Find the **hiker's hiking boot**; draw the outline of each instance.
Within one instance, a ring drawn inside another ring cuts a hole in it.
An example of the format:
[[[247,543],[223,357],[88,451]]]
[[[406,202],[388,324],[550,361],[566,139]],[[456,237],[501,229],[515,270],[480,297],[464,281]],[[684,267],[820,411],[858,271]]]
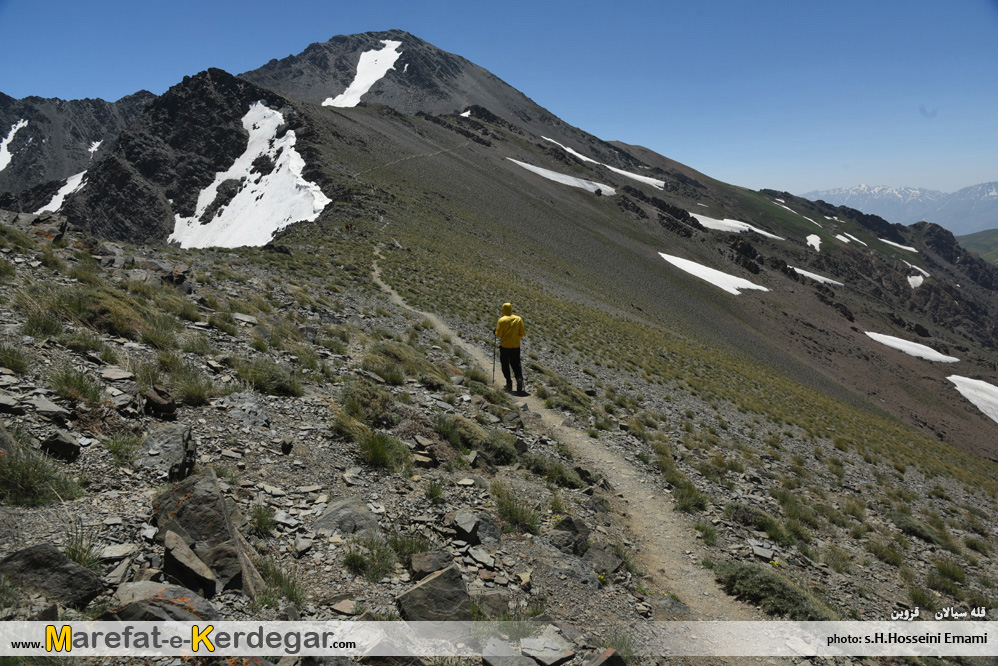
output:
[[[504,389],[506,392],[511,393],[512,391],[512,382],[510,381],[506,381]]]
[[[519,395],[526,395],[526,392],[524,390],[524,385],[522,380],[517,380],[517,385],[516,394]]]

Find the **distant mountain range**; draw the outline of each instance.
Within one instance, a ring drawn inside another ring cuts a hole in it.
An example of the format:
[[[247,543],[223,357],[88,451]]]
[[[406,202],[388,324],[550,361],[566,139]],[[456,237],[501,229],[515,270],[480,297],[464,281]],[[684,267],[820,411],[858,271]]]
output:
[[[967,187],[949,194],[938,191],[918,188],[859,185],[854,187],[809,192],[800,196],[813,201],[823,200],[834,205],[843,205],[882,217],[892,222],[910,224],[920,221],[934,222],[948,229],[958,236],[988,229],[998,228],[998,182],[988,182]]]

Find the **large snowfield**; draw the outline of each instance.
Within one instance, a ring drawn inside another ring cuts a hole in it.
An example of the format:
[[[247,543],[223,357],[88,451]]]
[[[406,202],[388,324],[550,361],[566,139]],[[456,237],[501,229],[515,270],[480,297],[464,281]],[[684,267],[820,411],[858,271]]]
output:
[[[960,393],[991,419],[998,422],[998,386],[982,381],[959,376],[953,375],[946,378],[953,382]]]
[[[344,91],[334,98],[330,97],[323,101],[322,106],[345,107],[355,107],[376,82],[385,76],[389,70],[393,69],[395,63],[401,55],[401,42],[390,40],[380,40],[385,45],[384,49],[367,51],[361,54],[354,80]]]
[[[769,289],[739,277],[731,275],[689,260],[659,252],[660,256],[671,264],[690,274],[718,287],[731,294],[740,295],[741,291],[751,289],[765,291],[769,291]]]
[[[950,363],[959,361],[961,359],[954,357],[945,355],[927,346],[884,334],[869,332],[864,332],[867,336],[880,343],[910,355],[930,361]]]
[[[306,181],[302,175],[304,160],[294,148],[296,137],[294,131],[287,131],[282,138],[276,138],[278,128],[284,123],[283,115],[256,101],[243,119],[243,125],[250,135],[247,149],[227,171],[218,173],[213,183],[199,194],[195,215],[187,218],[176,216],[174,231],[167,240],[178,243],[184,248],[262,246],[269,242],[277,232],[294,223],[302,221],[314,221],[330,201],[316,184]],[[219,187],[225,180],[238,179],[241,183],[239,192],[204,225],[199,221],[205,211],[215,200]],[[267,176],[253,172],[253,163],[259,156],[268,156],[274,163],[274,169]]]

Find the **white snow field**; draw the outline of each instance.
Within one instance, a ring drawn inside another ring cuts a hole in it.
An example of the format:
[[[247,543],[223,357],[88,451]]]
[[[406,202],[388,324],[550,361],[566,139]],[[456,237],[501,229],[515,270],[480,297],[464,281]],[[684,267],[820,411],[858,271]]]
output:
[[[703,215],[691,213],[691,216],[698,220],[702,226],[712,230],[727,231],[737,233],[744,231],[752,231],[769,238],[779,240],[785,240],[784,238],[765,231],[747,223],[732,219],[719,220]]]
[[[86,184],[84,177],[87,171],[83,171],[70,177],[59,191],[53,197],[50,202],[37,210],[34,214],[39,214],[46,211],[57,212],[61,209],[66,196],[82,189]]]
[[[868,244],[854,236],[850,234],[846,233],[845,235],[854,241],[861,244],[865,246],[868,246]]]
[[[813,247],[816,251],[820,251],[821,238],[814,234],[807,236],[806,241],[809,246]]]
[[[949,363],[957,362],[961,359],[954,357],[945,355],[925,345],[908,341],[903,339],[888,335],[870,332],[865,332],[866,335],[878,342],[887,346],[916,357],[931,361]]]
[[[28,120],[24,119],[20,119],[10,127],[10,130],[7,136],[0,140],[0,171],[4,170],[10,163],[12,156],[9,150],[9,145],[14,138],[17,132],[28,125]]]
[[[913,289],[921,286],[924,281],[924,277],[919,275],[920,276],[909,276],[907,279],[910,285]]]
[[[821,283],[833,284],[840,286],[845,286],[843,283],[821,275],[801,269],[791,266],[794,271],[799,274],[812,279]]]
[[[960,393],[991,419],[998,422],[998,386],[979,380],[954,375],[946,378],[953,382]]]
[[[510,161],[530,171],[550,180],[574,187],[580,188],[594,193],[598,191],[607,196],[612,196],[616,194],[615,190],[608,185],[571,176],[518,161],[511,158],[506,158]]]
[[[917,249],[909,246],[905,246],[888,240],[882,239],[877,239],[884,243],[900,249],[916,253],[920,252]]]
[[[102,141],[95,141],[91,143],[88,149],[92,159],[94,155],[97,151],[102,143]]]
[[[851,239],[841,234],[836,234],[835,238],[847,244],[852,243]]]
[[[665,187],[664,181],[641,175],[629,172],[601,163],[578,152],[573,149],[562,144],[547,137],[541,137],[547,141],[553,143],[567,152],[584,161],[596,164],[604,167],[611,171],[643,183],[651,185],[661,190]]]
[[[661,257],[673,265],[690,274],[714,285],[731,294],[740,295],[741,291],[751,289],[765,291],[769,291],[769,289],[739,277],[731,275],[689,260],[659,252]]]
[[[401,55],[401,51],[396,50],[401,47],[401,42],[392,40],[380,40],[385,45],[384,49],[367,51],[361,54],[354,80],[344,91],[334,98],[328,98],[322,102],[322,106],[345,107],[355,107],[375,83],[386,75],[389,70],[393,69],[395,63]]]
[[[304,160],[294,148],[296,137],[294,131],[287,131],[283,137],[276,138],[277,130],[285,122],[282,114],[268,108],[263,102],[254,102],[243,119],[243,125],[250,134],[246,150],[227,171],[217,173],[214,182],[200,193],[194,216],[187,218],[175,217],[175,230],[167,240],[178,242],[184,248],[262,246],[269,242],[277,232],[298,221],[314,221],[331,200],[324,195],[319,186],[303,179]],[[214,202],[220,185],[231,178],[241,181],[240,191],[205,224],[198,222],[206,209]],[[265,155],[274,161],[274,168],[268,175],[252,172],[253,160]]]

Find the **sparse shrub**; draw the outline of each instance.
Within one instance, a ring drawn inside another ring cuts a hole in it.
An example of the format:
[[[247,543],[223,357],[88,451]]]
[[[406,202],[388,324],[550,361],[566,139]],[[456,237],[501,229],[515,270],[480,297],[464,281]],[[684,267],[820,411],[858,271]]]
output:
[[[51,376],[51,386],[58,396],[74,402],[84,402],[88,404],[97,404],[101,399],[103,391],[101,383],[85,372],[76,370],[68,365],[64,365]]]
[[[124,466],[130,464],[134,457],[136,451],[144,439],[143,435],[138,435],[127,433],[119,433],[109,437],[103,442],[103,446],[111,453],[116,466]]]
[[[257,569],[272,592],[278,594],[294,605],[301,606],[305,600],[305,591],[299,580],[298,572],[294,569],[287,571],[283,569],[273,560],[269,558],[264,558],[256,562]]]
[[[833,544],[828,547],[822,555],[822,561],[830,567],[834,571],[838,573],[845,573],[849,571],[851,557],[849,551]]]
[[[990,550],[987,541],[976,537],[969,536],[965,538],[964,542],[968,549],[972,550],[986,556],[989,556]]]
[[[241,360],[236,362],[235,367],[238,377],[248,383],[258,392],[269,395],[290,396],[296,397],[301,396],[304,392],[299,379],[292,371],[268,358],[258,358],[250,360]]]
[[[231,313],[225,312],[217,312],[209,317],[208,322],[210,326],[231,336],[238,337],[238,327],[234,318]]]
[[[710,523],[704,520],[698,520],[694,527],[701,535],[705,545],[710,546],[716,545],[717,541],[717,529]]]
[[[767,613],[774,616],[799,621],[832,621],[838,619],[834,611],[810,592],[779,573],[771,567],[765,567],[752,563],[724,563],[714,567],[716,577],[727,593],[760,606]]]
[[[26,373],[29,367],[28,356],[19,348],[7,343],[0,343],[0,367],[4,367],[12,371],[17,374],[22,374]]]
[[[16,270],[13,264],[2,258],[0,258],[0,282],[6,281],[16,275]]]
[[[36,310],[28,313],[21,330],[26,335],[37,337],[52,337],[60,334],[63,330],[63,326],[62,322],[53,312],[41,310]]]
[[[920,608],[924,608],[930,611],[935,611],[937,607],[937,600],[935,596],[923,587],[913,585],[908,588],[909,600],[914,607]]]
[[[537,534],[539,530],[540,518],[539,514],[517,497],[511,488],[495,480],[491,487],[491,492],[496,502],[498,512],[511,529],[524,531],[533,534]]]
[[[528,452],[523,457],[523,464],[536,474],[557,485],[568,488],[581,488],[584,484],[576,471],[553,459],[537,453]]]
[[[387,535],[387,542],[389,546],[396,554],[402,562],[407,564],[413,554],[422,553],[431,550],[432,544],[428,538],[421,534],[417,533],[404,533],[394,530]]]
[[[867,550],[873,554],[879,559],[887,564],[896,567],[900,567],[904,563],[905,559],[903,555],[894,544],[877,539],[872,539],[866,546]]]
[[[67,558],[83,567],[95,572],[99,572],[102,549],[98,544],[95,529],[84,526],[81,519],[74,518],[70,526],[63,552]]]
[[[9,504],[20,506],[36,506],[59,500],[74,499],[82,494],[80,487],[63,472],[57,464],[41,453],[16,443],[5,450],[0,449],[0,499]]]
[[[395,552],[384,537],[380,536],[365,535],[355,540],[348,548],[343,563],[348,570],[357,575],[362,575],[371,582],[377,582],[393,571],[397,557]]]
[[[354,380],[346,383],[341,394],[341,402],[345,413],[371,427],[389,428],[399,423],[399,418],[394,409],[395,400],[391,393],[367,380]]]
[[[268,505],[256,504],[250,509],[250,524],[253,532],[259,536],[264,537],[269,536],[272,530],[276,527],[275,510]]]
[[[432,479],[427,486],[425,493],[426,497],[430,502],[432,504],[439,504],[443,502],[443,485],[436,479]]]
[[[408,448],[398,439],[382,431],[369,431],[360,436],[358,443],[364,461],[375,467],[383,468],[393,471],[403,471],[409,463],[410,456]]]

